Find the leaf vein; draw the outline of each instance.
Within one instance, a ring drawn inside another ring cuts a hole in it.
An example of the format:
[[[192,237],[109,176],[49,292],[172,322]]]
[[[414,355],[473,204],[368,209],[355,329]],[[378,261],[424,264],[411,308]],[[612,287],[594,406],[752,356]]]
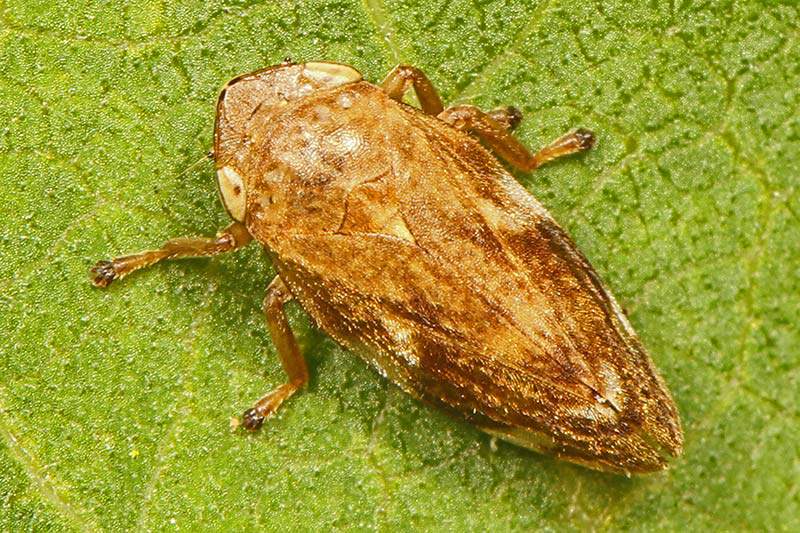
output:
[[[492,78],[492,76],[504,62],[504,61],[517,52],[519,47],[526,37],[534,31],[545,18],[544,13],[552,5],[554,0],[543,0],[531,14],[529,22],[523,25],[510,40],[507,46],[503,49],[491,59],[485,62],[481,68],[475,73],[471,80],[454,95],[452,101],[463,101],[472,99],[476,94],[478,89],[486,82]]]
[[[362,0],[362,5],[367,16],[370,20],[378,35],[382,36],[384,44],[389,51],[392,61],[396,64],[403,63],[406,57],[396,37],[396,33],[386,9],[383,0]]]
[[[58,477],[41,466],[37,458],[30,450],[30,446],[25,446],[20,438],[15,432],[4,407],[0,404],[0,435],[6,443],[10,455],[24,470],[41,496],[48,502],[63,516],[79,529],[85,531],[100,531],[100,527],[95,522],[89,512],[71,500],[67,495],[66,489],[62,487]]]

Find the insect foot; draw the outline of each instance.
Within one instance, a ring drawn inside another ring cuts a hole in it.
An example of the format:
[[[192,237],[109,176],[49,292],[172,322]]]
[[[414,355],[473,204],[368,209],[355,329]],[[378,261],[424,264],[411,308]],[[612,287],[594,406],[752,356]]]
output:
[[[90,270],[90,274],[91,280],[94,286],[104,288],[109,286],[117,277],[117,272],[112,261],[102,260],[96,263]]]
[[[596,137],[592,131],[584,128],[579,128],[573,133],[578,143],[578,146],[581,151],[591,149],[595,145],[596,141]]]
[[[262,426],[265,416],[261,415],[256,408],[250,408],[243,413],[242,418],[242,426],[246,429],[252,431],[258,430]]]
[[[512,131],[516,129],[524,118],[521,110],[514,106],[506,106],[493,110],[488,113],[490,117],[503,125],[508,131]]]

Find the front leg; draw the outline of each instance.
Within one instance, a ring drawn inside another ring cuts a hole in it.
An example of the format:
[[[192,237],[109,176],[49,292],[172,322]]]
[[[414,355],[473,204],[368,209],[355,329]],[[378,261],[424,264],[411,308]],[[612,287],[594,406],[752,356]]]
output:
[[[215,255],[236,250],[248,244],[252,239],[244,224],[239,222],[235,222],[219,232],[215,238],[179,238],[169,240],[159,249],[97,262],[90,270],[91,282],[98,287],[106,287],[115,280],[123,277],[134,271],[154,264],[165,259]]]
[[[294,298],[280,277],[276,276],[268,287],[263,306],[266,317],[267,325],[284,369],[288,377],[288,381],[265,395],[243,414],[243,428],[250,430],[257,430],[262,424],[264,419],[276,411],[284,401],[305,385],[308,381],[308,371],[306,362],[292,332],[284,311],[284,305]]]

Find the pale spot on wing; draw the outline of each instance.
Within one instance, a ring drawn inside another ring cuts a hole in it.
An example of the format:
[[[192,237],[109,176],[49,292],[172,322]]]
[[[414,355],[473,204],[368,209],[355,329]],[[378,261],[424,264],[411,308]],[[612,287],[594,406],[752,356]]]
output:
[[[410,366],[417,366],[419,363],[419,359],[413,349],[411,332],[406,328],[395,322],[391,321],[385,321],[384,325],[393,342],[393,352],[398,355]]]
[[[291,177],[284,166],[279,166],[264,173],[263,178],[265,182],[270,184],[279,185],[284,183],[290,179]]]
[[[297,92],[299,97],[302,97],[307,96],[314,92],[315,89],[313,85],[309,83],[305,83],[300,86]]]
[[[382,232],[399,238],[406,241],[416,244],[416,241],[403,220],[399,215],[395,215],[387,224]]]
[[[402,218],[396,213],[389,216],[382,226],[377,226],[373,223],[380,221],[380,219],[357,220],[355,216],[348,213],[337,232],[347,234],[359,233],[390,236],[417,245],[416,241]]]
[[[621,384],[619,375],[613,367],[604,361],[601,365],[599,373],[605,386],[602,392],[603,396],[611,405],[616,411],[621,412],[624,404],[624,394],[621,388]]]
[[[567,411],[573,416],[594,422],[615,420],[617,416],[617,412],[606,403],[599,403],[599,402],[592,405],[587,405],[579,408],[573,407],[567,408]]]
[[[346,93],[343,93],[338,96],[337,101],[340,106],[344,109],[349,109],[353,104],[352,98],[350,94]]]
[[[512,219],[489,200],[481,198],[476,203],[481,216],[484,218],[491,228],[504,229]]]
[[[574,416],[586,419],[595,422],[602,421],[615,420],[621,411],[624,404],[624,394],[621,388],[621,384],[619,375],[613,367],[607,363],[603,361],[598,373],[601,380],[601,385],[602,389],[600,394],[595,393],[595,402],[591,405],[587,405],[579,408],[573,407],[567,410]]]

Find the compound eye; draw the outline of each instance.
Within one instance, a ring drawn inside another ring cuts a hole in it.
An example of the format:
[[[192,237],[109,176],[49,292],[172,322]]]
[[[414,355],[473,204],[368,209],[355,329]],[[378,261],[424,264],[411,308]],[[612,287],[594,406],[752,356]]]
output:
[[[225,166],[217,170],[218,183],[220,194],[223,204],[231,217],[240,222],[244,222],[246,210],[246,193],[244,181],[239,173],[231,166]]]

